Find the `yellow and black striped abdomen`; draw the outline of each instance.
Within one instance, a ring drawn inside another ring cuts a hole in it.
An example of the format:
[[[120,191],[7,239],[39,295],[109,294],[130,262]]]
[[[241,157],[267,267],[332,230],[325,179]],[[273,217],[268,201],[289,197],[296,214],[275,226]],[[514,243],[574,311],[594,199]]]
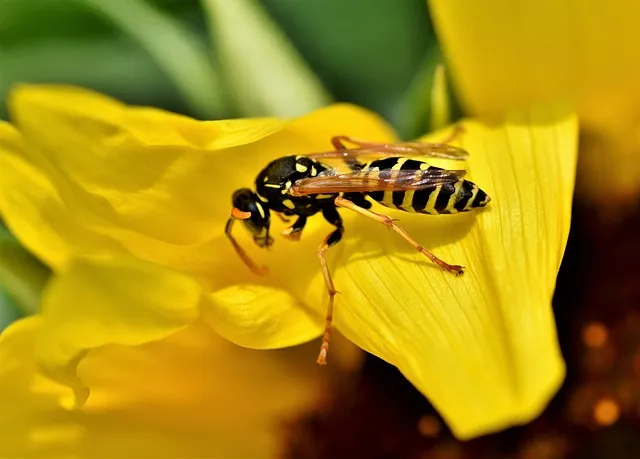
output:
[[[468,211],[474,208],[486,206],[490,200],[486,193],[473,182],[466,180],[459,180],[455,182],[414,191],[378,191],[365,193],[371,198],[384,206],[409,212],[433,214],[449,214]],[[365,165],[365,169],[385,171],[389,171],[390,177],[393,177],[393,171],[406,170],[443,170],[421,161],[399,157],[393,157],[373,161]]]

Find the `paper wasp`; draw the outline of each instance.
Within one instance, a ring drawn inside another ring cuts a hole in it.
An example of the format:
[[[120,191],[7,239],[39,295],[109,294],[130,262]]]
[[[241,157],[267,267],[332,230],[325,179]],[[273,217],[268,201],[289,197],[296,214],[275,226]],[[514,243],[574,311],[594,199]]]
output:
[[[328,222],[337,227],[324,240],[317,251],[329,296],[323,340],[317,362],[325,365],[329,346],[334,300],[336,292],[325,258],[326,250],[340,241],[344,232],[343,222],[337,208],[346,208],[380,223],[395,231],[411,245],[442,269],[458,275],[463,273],[462,266],[448,264],[427,250],[415,240],[389,216],[370,210],[372,204],[367,197],[384,206],[410,212],[439,215],[463,212],[488,205],[490,197],[474,183],[463,179],[465,170],[446,170],[409,157],[416,156],[463,160],[469,155],[465,150],[448,144],[449,139],[441,143],[408,142],[392,144],[365,142],[345,136],[332,137],[334,151],[282,157],[271,162],[258,175],[255,182],[256,191],[244,187],[233,193],[231,218],[227,222],[226,233],[238,254],[252,272],[265,275],[266,269],[256,265],[230,234],[235,220],[242,220],[259,247],[270,247],[274,242],[269,233],[271,211],[284,219],[288,216],[297,216],[295,222],[282,232],[282,236],[291,240],[298,240],[309,217],[320,212]],[[321,161],[339,158],[348,169],[344,172]],[[357,147],[350,149],[346,148],[343,142],[349,142]]]

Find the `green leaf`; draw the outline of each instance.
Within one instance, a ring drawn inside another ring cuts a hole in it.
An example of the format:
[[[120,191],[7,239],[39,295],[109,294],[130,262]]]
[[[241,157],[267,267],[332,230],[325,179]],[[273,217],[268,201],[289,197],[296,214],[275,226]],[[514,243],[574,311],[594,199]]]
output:
[[[443,127],[452,120],[451,105],[446,72],[441,55],[434,46],[425,57],[422,67],[407,90],[399,99],[391,115],[391,120],[399,131],[401,137],[405,139],[414,139],[426,133]]]
[[[298,1],[262,0],[266,7],[337,100],[351,102],[367,107],[390,119],[400,97],[404,94],[415,75],[420,69],[427,51],[437,41],[430,22],[426,1],[422,0],[404,0],[400,1],[384,0],[310,0]]]
[[[24,315],[21,312],[7,292],[5,292],[0,286],[0,332],[13,322]]]
[[[208,19],[214,47],[241,114],[246,116],[271,115],[288,117],[306,113],[329,103],[331,98],[319,80],[276,24],[255,0],[201,0]]]
[[[36,312],[39,306],[41,293],[50,276],[50,270],[40,262],[24,248],[18,242],[3,225],[0,225],[0,290],[10,297],[13,303],[17,306],[26,314],[31,314]]]
[[[40,40],[13,47],[0,48],[0,99],[4,100],[10,88],[18,82],[76,84],[103,92],[131,104],[155,105],[167,109],[183,112],[188,110],[182,98],[168,78],[143,49],[125,37],[117,39],[106,36],[88,38],[83,40],[71,39],[58,39]],[[2,112],[2,116],[6,118],[6,113]]]
[[[82,0],[86,5],[106,17],[142,46],[171,79],[191,107],[201,116],[207,118],[221,118],[228,110],[225,92],[218,74],[214,68],[213,63],[205,43],[194,31],[144,0]]]
[[[104,35],[111,32],[110,26],[101,19],[78,5],[77,1],[71,0],[59,1],[35,0],[2,0],[0,7],[0,43],[5,47],[21,46],[54,37],[65,38],[73,38],[79,40]]]

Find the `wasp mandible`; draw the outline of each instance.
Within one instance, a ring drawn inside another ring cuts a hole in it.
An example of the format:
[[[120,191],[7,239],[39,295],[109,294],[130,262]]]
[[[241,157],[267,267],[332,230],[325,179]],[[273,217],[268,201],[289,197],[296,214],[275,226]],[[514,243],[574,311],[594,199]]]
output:
[[[308,218],[320,212],[335,228],[324,240],[317,251],[329,297],[324,332],[317,363],[325,365],[329,347],[333,314],[334,298],[336,291],[326,262],[325,251],[340,241],[344,232],[343,222],[337,208],[348,209],[384,225],[396,232],[418,251],[444,270],[460,276],[464,268],[443,261],[427,250],[413,238],[389,216],[371,210],[372,200],[387,207],[409,212],[437,215],[464,212],[483,207],[489,203],[490,197],[474,183],[464,179],[465,170],[448,170],[432,166],[423,161],[409,158],[419,156],[459,160],[465,160],[468,156],[466,150],[448,144],[458,131],[442,143],[407,142],[391,144],[367,142],[344,136],[336,136],[331,139],[334,150],[328,152],[285,156],[270,162],[258,175],[255,182],[255,191],[245,188],[234,191],[232,198],[233,208],[225,232],[240,257],[251,271],[262,276],[267,270],[255,264],[230,233],[235,220],[242,220],[258,246],[264,248],[273,245],[273,239],[270,235],[270,213],[274,213],[286,221],[286,217],[297,216],[295,222],[282,232],[282,236],[291,240],[299,240]],[[340,159],[348,169],[344,173],[322,161]],[[355,145],[355,148],[346,148],[345,142]]]

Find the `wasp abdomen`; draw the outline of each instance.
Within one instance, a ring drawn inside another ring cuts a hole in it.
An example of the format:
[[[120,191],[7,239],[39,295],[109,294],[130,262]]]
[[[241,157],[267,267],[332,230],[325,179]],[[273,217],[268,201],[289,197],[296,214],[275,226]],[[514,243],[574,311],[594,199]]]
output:
[[[486,206],[490,200],[486,193],[473,182],[466,180],[459,180],[454,182],[418,190],[402,191],[378,191],[365,193],[371,198],[384,206],[409,212],[431,214],[435,215],[442,214],[449,214],[469,211],[474,208]],[[403,170],[445,170],[421,161],[399,157],[392,157],[370,162],[363,167],[367,169],[381,171],[389,171],[389,176],[393,178],[393,172]]]

